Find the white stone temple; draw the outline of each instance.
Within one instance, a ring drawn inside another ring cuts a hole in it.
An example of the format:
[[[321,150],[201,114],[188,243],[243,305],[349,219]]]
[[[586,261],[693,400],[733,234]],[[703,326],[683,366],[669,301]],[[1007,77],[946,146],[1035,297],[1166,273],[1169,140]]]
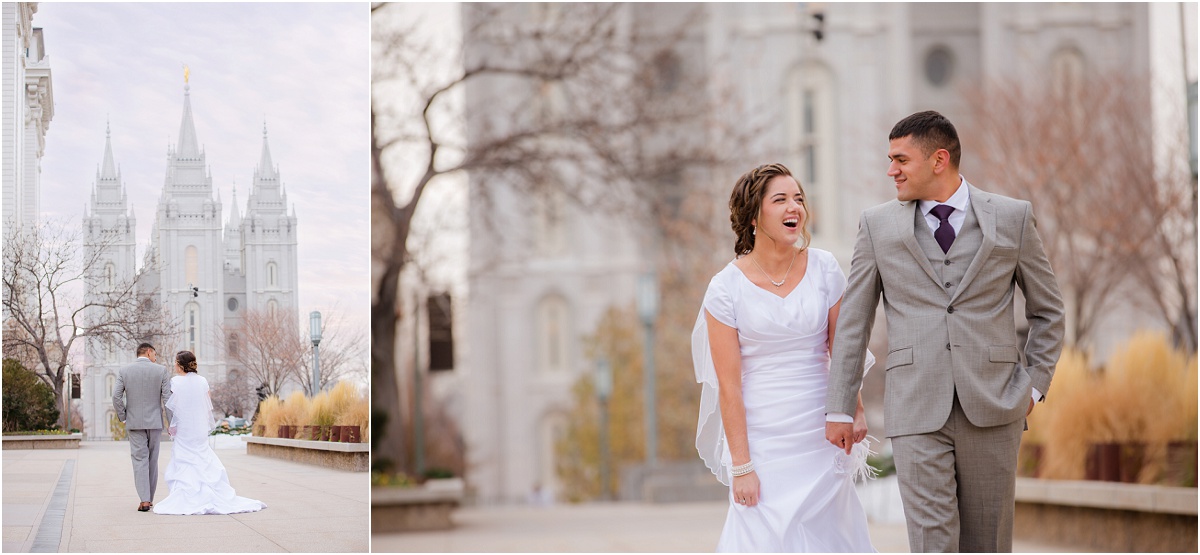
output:
[[[237,349],[237,338],[220,335],[238,324],[247,310],[278,312],[281,316],[298,307],[297,220],[293,208],[289,214],[286,191],[279,170],[273,162],[264,123],[262,148],[244,209],[238,203],[236,187],[227,215],[218,191],[214,190],[205,152],[195,132],[189,87],[185,86],[178,142],[167,150],[164,184],[155,212],[149,246],[139,264],[136,255],[135,217],[112,147],[110,126],[83,223],[86,249],[96,249],[105,244],[102,287],[137,277],[141,294],[157,293],[153,302],[167,310],[178,327],[176,345],[157,345],[160,363],[169,364],[176,350],[190,350],[202,361],[211,384],[235,376],[240,371],[225,350]],[[87,347],[81,410],[86,422],[84,434],[89,439],[110,438],[111,396],[118,370],[135,359],[136,342],[107,343],[91,339]],[[250,161],[235,160],[227,163],[248,165]]]

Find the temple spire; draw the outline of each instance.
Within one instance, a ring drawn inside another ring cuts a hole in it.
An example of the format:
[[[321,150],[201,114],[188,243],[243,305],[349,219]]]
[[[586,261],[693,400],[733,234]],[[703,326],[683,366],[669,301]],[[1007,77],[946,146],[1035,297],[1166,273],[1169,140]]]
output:
[[[110,123],[106,122],[106,142],[105,151],[99,178],[106,180],[113,180],[117,179],[118,175],[116,166],[114,162],[111,143],[111,127]]]
[[[190,102],[190,85],[185,84],[184,107],[179,136],[178,144],[176,153],[178,157],[185,158],[198,158],[200,154],[192,113]],[[187,73],[185,69],[185,77]]]
[[[233,186],[232,201],[232,208],[229,223],[229,229],[236,229],[240,227],[241,221],[240,210],[239,210],[236,192],[236,182]]]
[[[268,136],[266,123],[264,120],[263,133],[263,143],[258,172],[258,178],[265,180],[273,180],[278,178],[270,152],[268,142]]]

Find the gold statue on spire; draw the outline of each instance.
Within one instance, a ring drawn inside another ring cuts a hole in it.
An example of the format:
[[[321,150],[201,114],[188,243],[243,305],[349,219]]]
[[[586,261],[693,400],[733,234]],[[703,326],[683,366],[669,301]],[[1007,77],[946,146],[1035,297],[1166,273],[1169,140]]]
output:
[[[185,84],[187,84],[189,80],[190,72],[190,70],[187,64],[184,64],[184,72]]]

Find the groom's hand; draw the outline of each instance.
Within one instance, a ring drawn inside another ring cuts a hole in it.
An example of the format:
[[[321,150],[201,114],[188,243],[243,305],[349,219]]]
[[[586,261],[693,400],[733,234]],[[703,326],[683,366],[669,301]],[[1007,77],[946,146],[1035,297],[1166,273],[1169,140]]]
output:
[[[826,422],[826,438],[834,446],[842,449],[849,455],[854,443],[854,438],[853,423]]]

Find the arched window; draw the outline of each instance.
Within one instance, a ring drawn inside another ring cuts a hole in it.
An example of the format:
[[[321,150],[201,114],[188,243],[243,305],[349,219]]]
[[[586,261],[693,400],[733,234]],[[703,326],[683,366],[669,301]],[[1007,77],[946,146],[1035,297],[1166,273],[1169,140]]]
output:
[[[228,356],[233,357],[237,357],[239,353],[239,338],[237,333],[231,333],[228,340]]]
[[[273,320],[277,316],[278,306],[277,302],[273,298],[267,302],[267,310],[269,315]]]
[[[190,286],[196,286],[198,283],[198,250],[194,245],[190,245],[185,248],[185,279]]]
[[[277,266],[275,262],[267,262],[266,268],[267,278],[267,286],[270,288],[278,288],[278,283]]]
[[[116,276],[115,273],[115,265],[110,262],[105,265],[105,284],[106,290],[111,291],[115,289]]]
[[[833,74],[824,65],[812,63],[794,69],[788,82],[787,107],[787,123],[790,157],[800,163],[790,167],[807,195],[806,204],[811,217],[808,227],[815,237],[826,233],[835,237],[839,228],[837,183],[836,134]]]
[[[571,325],[567,303],[561,296],[552,295],[543,299],[538,305],[539,369],[545,373],[560,373],[567,371],[570,351]]]
[[[106,384],[105,392],[106,390],[106,399],[111,399],[115,388],[115,377],[112,373],[108,373],[105,378]]]
[[[1078,96],[1082,90],[1086,67],[1083,55],[1079,50],[1073,47],[1064,47],[1054,53],[1051,59],[1051,74],[1053,90],[1056,96],[1069,98]]]
[[[200,333],[200,312],[198,304],[191,302],[185,306],[184,315],[184,327],[185,333],[184,342],[186,349],[190,351],[198,357],[199,355],[197,348],[199,343]]]

